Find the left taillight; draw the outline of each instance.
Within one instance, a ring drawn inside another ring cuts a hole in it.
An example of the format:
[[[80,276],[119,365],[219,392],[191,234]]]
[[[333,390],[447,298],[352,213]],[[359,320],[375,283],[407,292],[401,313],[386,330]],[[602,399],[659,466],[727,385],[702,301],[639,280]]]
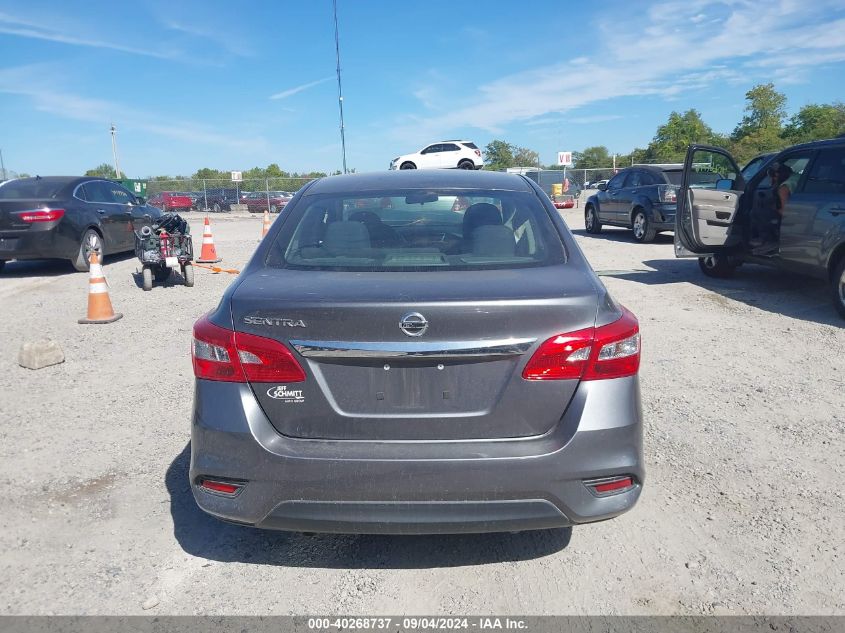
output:
[[[209,321],[207,317],[203,317],[194,325],[192,347],[194,374],[197,378],[214,381],[235,382],[301,382],[305,380],[305,373],[292,353],[282,344],[276,340],[245,333],[235,332],[215,325]]]
[[[40,209],[17,212],[16,215],[20,221],[28,223],[37,223],[54,222],[60,220],[65,214],[65,209],[44,209]]]
[[[638,321],[630,311],[622,307],[622,317],[607,325],[559,335],[546,340],[537,350],[524,368],[522,375],[525,380],[564,380],[568,379],[595,380],[625,377],[637,374],[640,361],[640,339]]]

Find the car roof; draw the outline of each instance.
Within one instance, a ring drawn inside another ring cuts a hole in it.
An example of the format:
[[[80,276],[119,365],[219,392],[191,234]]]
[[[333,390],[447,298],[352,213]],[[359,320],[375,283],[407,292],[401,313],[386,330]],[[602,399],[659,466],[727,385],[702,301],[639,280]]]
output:
[[[482,189],[517,191],[532,191],[531,185],[525,178],[519,175],[493,171],[433,169],[429,170],[401,170],[330,176],[318,179],[308,188],[306,194],[351,193],[378,190],[403,189]]]
[[[19,178],[14,180],[23,181],[34,180],[38,179],[46,183],[54,183],[58,185],[75,183],[78,182],[85,182],[93,179],[104,180],[108,180],[100,177],[59,176],[32,176],[34,177]]]
[[[781,151],[799,149],[815,149],[821,147],[836,146],[845,145],[845,137],[841,136],[836,138],[812,141],[791,146],[790,146]]]

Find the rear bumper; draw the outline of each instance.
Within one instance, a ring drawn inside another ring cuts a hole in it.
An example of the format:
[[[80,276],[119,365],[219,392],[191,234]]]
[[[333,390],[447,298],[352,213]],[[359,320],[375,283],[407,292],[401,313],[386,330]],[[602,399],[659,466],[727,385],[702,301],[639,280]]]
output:
[[[676,204],[656,204],[652,209],[652,226],[659,231],[674,230],[675,226]]]
[[[0,260],[9,261],[7,260],[48,259],[52,258],[69,259],[75,255],[80,245],[59,232],[59,227],[55,227],[45,230],[36,230],[41,227],[22,231],[0,231]]]
[[[321,532],[410,534],[511,531],[567,526],[612,518],[630,509],[638,500],[644,479],[641,412],[637,377],[581,383],[560,424],[549,434],[532,438],[446,442],[377,442],[292,439],[281,435],[271,426],[247,385],[197,381],[192,429],[190,484],[199,507],[220,519],[262,528]],[[626,493],[597,497],[583,484],[584,479],[631,474],[638,484]],[[197,484],[204,477],[238,480],[248,482],[234,498],[206,491]]]

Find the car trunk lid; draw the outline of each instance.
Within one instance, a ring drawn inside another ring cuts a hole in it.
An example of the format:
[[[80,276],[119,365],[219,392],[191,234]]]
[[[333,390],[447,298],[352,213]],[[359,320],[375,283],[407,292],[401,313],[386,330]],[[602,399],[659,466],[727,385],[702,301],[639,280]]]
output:
[[[240,284],[231,301],[235,330],[279,340],[292,349],[308,375],[305,382],[292,384],[251,384],[260,405],[279,432],[293,437],[356,440],[453,440],[526,437],[546,433],[559,422],[577,386],[578,380],[524,381],[520,372],[536,347],[550,336],[594,326],[597,307],[597,285],[591,273],[569,265],[520,269],[448,272],[364,272],[300,271],[269,268],[253,274]],[[406,328],[412,337],[399,326],[404,316]]]
[[[32,211],[65,208],[59,201],[52,199],[35,198],[33,199],[0,199],[0,235],[4,232],[17,233],[31,229],[34,223],[22,221],[19,211]]]

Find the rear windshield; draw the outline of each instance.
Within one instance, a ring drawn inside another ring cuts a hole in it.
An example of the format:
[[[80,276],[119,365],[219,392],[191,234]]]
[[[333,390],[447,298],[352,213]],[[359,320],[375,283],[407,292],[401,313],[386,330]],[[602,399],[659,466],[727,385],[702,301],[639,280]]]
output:
[[[464,142],[466,143],[461,143],[465,146],[472,149],[477,149],[477,146],[472,142]]]
[[[9,199],[56,198],[61,190],[66,186],[67,182],[60,182],[37,179],[27,179],[23,180],[15,180],[9,181],[0,185],[0,199]]]
[[[694,188],[712,188],[718,180],[724,177],[717,172],[701,170],[699,171],[692,171],[690,175],[690,186]],[[683,170],[679,169],[677,170],[665,170],[663,172],[670,183],[679,186],[682,184]]]
[[[464,270],[514,268],[545,266],[565,262],[565,251],[546,209],[532,192],[472,191],[430,191],[408,190],[308,196],[301,198],[295,209],[287,208],[288,216],[267,258],[267,265],[284,268],[326,270],[375,271]]]

